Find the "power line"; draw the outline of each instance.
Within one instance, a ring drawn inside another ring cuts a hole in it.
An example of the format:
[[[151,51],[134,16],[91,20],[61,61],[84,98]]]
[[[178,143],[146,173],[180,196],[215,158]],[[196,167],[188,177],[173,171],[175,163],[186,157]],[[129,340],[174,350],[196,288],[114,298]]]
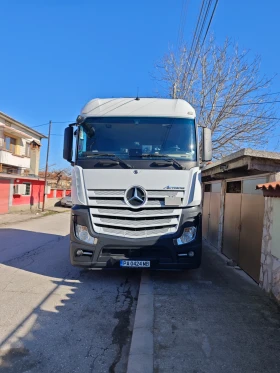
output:
[[[218,2],[218,0],[216,0],[212,14],[207,28],[202,44],[203,45],[209,30],[210,26],[211,25],[214,14],[215,13]]]
[[[234,116],[228,119],[230,119],[242,117],[249,117],[257,119],[261,119],[276,120],[280,120],[280,117],[276,117],[262,116],[247,114],[240,113],[238,114],[230,112],[224,111],[222,112],[225,114],[233,115]],[[216,112],[220,112],[219,110],[215,110],[215,109],[212,111]]]
[[[244,103],[238,104],[234,104],[230,106],[234,107],[243,106],[258,105],[267,104],[280,103],[280,100],[275,100],[274,101],[270,101],[256,102]],[[219,108],[224,107],[224,105],[217,105],[214,107]],[[205,106],[206,109],[210,109],[213,107],[211,106]],[[198,106],[196,107],[203,108],[202,106]]]
[[[74,121],[56,121],[52,122],[52,124],[62,124],[71,123]],[[46,123],[42,124],[30,127],[31,128],[36,128],[44,126],[49,125],[49,123]]]
[[[214,8],[213,8],[211,16],[209,21],[208,24],[203,40],[201,46],[202,47],[204,43],[211,25],[216,9],[217,5],[219,0],[216,0],[215,3]],[[210,0],[210,3],[208,3],[208,8],[207,6],[206,14],[204,20],[206,20],[210,7],[212,0]],[[196,59],[195,66],[194,64],[193,70],[194,72],[197,65],[199,57],[199,54]],[[206,22],[203,22],[203,25],[201,31],[202,32],[204,28],[204,23]],[[197,48],[198,46],[199,40],[198,38]],[[200,39],[200,34],[199,37]]]
[[[179,25],[177,39],[177,48],[179,51],[180,46],[180,42],[181,28],[183,16],[183,13],[185,0],[182,0],[182,7],[181,12]]]
[[[264,116],[260,116],[248,114],[244,114],[240,113],[241,114],[237,114],[239,115],[235,117],[237,118],[240,117],[249,117],[257,119],[263,119],[276,120],[280,120],[280,117],[274,117]],[[237,113],[226,112],[224,111],[225,114],[233,115],[237,115],[236,114]]]
[[[51,123],[59,124],[74,123],[72,119],[71,121],[55,121]]]
[[[186,83],[192,70],[192,68],[193,62],[195,58],[199,44],[203,29],[205,24],[212,0],[203,0],[201,5],[199,14],[195,30],[192,41],[190,50],[188,54],[188,70],[184,79]]]
[[[184,33],[185,25],[187,16],[187,12],[189,0],[182,0],[182,5],[180,21],[178,33],[177,42],[177,49],[179,50],[182,44]]]
[[[49,123],[44,123],[46,124],[43,124],[35,126],[29,127],[32,128],[37,128],[43,126],[49,125]]]
[[[195,41],[197,37],[197,34],[198,28],[200,24],[202,17],[203,9],[205,4],[205,0],[203,0],[202,3],[200,10],[199,16],[198,19],[195,30],[193,37],[193,38],[189,54],[190,57],[192,54],[192,52]]]
[[[52,125],[52,121],[50,121],[49,124],[48,138],[47,149],[46,161],[45,172],[44,193],[43,198],[42,212],[43,210],[44,212],[45,207],[46,191],[47,186],[47,182],[48,164],[49,155],[50,143],[51,129]]]
[[[189,71],[192,71],[192,66],[199,46],[201,37],[205,24],[209,11],[211,6],[212,0],[208,0],[208,1],[207,5],[203,0],[202,8],[205,4],[205,10],[201,9],[201,20],[203,16],[203,18],[201,26],[199,28],[199,32],[197,38],[197,39],[193,52],[192,51],[191,61],[189,65]],[[204,18],[203,15],[202,15],[204,12]]]
[[[280,94],[280,92],[275,92],[273,93],[263,94],[267,96],[269,95],[273,95]],[[262,95],[261,95],[257,97],[262,97]]]

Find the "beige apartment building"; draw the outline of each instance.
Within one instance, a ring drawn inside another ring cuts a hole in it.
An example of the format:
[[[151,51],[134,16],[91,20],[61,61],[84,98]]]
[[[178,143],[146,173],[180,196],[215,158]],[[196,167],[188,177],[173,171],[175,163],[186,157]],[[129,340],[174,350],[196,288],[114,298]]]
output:
[[[1,112],[0,113],[0,173],[21,175],[25,176],[32,175],[38,175],[39,170],[40,154],[41,140],[47,137],[42,134]]]

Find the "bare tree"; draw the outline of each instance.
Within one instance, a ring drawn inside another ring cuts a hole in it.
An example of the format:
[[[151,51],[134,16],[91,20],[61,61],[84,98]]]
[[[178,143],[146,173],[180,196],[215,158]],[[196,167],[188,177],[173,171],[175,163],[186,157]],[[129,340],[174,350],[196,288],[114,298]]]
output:
[[[68,171],[65,169],[54,169],[56,170],[52,170],[50,174],[50,178],[54,180],[57,188],[62,186],[62,180],[66,180],[67,176],[66,172]]]
[[[69,188],[71,185],[71,169],[67,168],[62,169],[54,168],[48,172],[47,176],[48,184],[53,188]],[[45,176],[45,172],[41,171],[40,173],[39,171],[39,176],[43,177]]]
[[[196,110],[198,123],[211,129],[213,134],[213,143],[214,157],[217,158],[243,147],[249,147],[265,146],[277,122],[275,118],[275,102],[278,98],[270,94],[269,87],[272,79],[265,76],[260,76],[260,56],[250,60],[247,51],[239,51],[239,47],[227,39],[222,46],[216,44],[214,38],[211,38],[208,44],[201,49],[196,51],[195,55],[189,54],[186,46],[183,47],[178,55],[171,51],[156,66],[156,72],[154,77],[160,85],[164,96],[184,99],[193,105]]]

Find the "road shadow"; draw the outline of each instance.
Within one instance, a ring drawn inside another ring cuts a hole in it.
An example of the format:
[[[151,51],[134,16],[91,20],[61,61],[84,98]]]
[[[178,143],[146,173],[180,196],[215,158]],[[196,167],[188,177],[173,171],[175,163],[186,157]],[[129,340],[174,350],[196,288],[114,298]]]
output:
[[[280,315],[278,306],[242,271],[227,266],[227,261],[216,251],[204,245],[202,265],[198,270],[179,273],[163,273],[159,272],[153,274],[154,288],[154,368],[156,372],[166,373],[205,372],[209,373],[224,372],[233,373],[237,372],[276,373],[280,371],[279,349],[280,343]]]
[[[44,373],[67,372],[97,372],[120,373],[126,371],[127,358],[135,312],[140,276],[140,272],[129,270],[125,271],[113,270],[102,271],[84,270],[71,266],[69,258],[69,235],[64,236],[4,228],[0,232],[2,242],[0,248],[0,289],[1,298],[0,313],[0,372],[9,373],[40,372]]]

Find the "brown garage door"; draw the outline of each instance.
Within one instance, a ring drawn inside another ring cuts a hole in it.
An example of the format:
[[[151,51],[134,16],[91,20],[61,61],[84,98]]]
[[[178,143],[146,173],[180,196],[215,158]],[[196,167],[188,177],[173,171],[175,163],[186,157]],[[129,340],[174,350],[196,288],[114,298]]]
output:
[[[221,183],[214,183],[212,184],[208,184],[208,191],[204,193],[203,207],[202,228],[202,234],[205,239],[212,245],[217,248],[218,244],[219,221],[220,211],[220,195]]]
[[[218,238],[219,224],[220,204],[220,193],[213,193],[212,191],[210,198],[210,207],[209,212],[210,210],[209,221],[208,236],[208,240],[210,244],[217,248],[218,246]]]
[[[204,192],[203,205],[202,224],[202,234],[203,236],[207,241],[208,237],[208,227],[209,223],[210,205],[210,192]]]
[[[225,197],[224,225],[223,236],[223,240],[222,251],[228,258],[232,259],[238,263],[239,240],[240,232],[240,227],[241,217],[240,213],[241,205],[241,194],[233,193],[227,193]]]
[[[257,283],[259,280],[261,248],[263,227],[264,205],[264,197],[254,189],[259,180],[246,180],[242,181],[227,182],[227,191],[225,199],[224,225],[222,251],[226,256],[237,262],[239,266],[253,278]]]
[[[263,228],[264,204],[264,198],[262,195],[242,194],[241,215],[241,227],[239,249],[239,266],[250,275],[255,281],[259,282],[261,249]]]

